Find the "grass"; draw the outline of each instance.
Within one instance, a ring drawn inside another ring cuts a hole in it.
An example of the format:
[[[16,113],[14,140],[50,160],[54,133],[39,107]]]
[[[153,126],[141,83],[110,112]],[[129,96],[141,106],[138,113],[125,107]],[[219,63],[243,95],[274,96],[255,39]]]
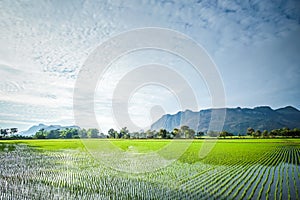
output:
[[[0,141],[0,144],[23,144],[28,145],[28,146],[39,150],[52,151],[62,150],[69,149],[75,149],[84,150],[85,148],[81,140],[79,139],[66,140],[64,139],[51,139],[47,140],[4,140]]]
[[[172,144],[173,145],[171,153],[176,152],[177,148],[180,148],[180,144],[185,143],[183,147],[188,147],[181,157],[180,155],[179,161],[186,163],[193,163],[201,161],[207,164],[220,165],[234,165],[238,163],[242,163],[246,160],[249,162],[257,161],[261,157],[268,152],[274,151],[281,146],[300,146],[300,139],[225,139],[217,140],[217,141],[214,147],[208,155],[203,159],[199,158],[199,152],[204,142],[209,143],[211,142],[208,140],[182,140]],[[87,150],[105,150],[118,149],[124,151],[133,151],[141,153],[157,152],[163,148],[167,149],[166,147],[172,143],[172,140],[157,140],[153,139],[147,140],[132,140],[114,139],[110,140],[104,139],[86,139],[82,140],[78,139],[71,139],[67,140],[63,139],[52,139],[48,140],[4,140],[0,141],[0,144],[25,144],[36,149],[48,151],[53,151],[70,149]],[[159,152],[162,154],[165,152]]]
[[[300,144],[300,139],[275,139],[219,139],[209,154],[203,158],[199,158],[199,150],[209,144],[214,144],[209,140],[180,140],[176,141],[166,140],[132,140],[76,139],[64,140],[60,139],[52,140],[0,140],[0,158],[2,162],[2,169],[0,173],[0,199],[53,199],[57,198],[78,199],[103,199],[107,198],[124,199],[233,199],[254,199],[266,196],[266,198],[299,199],[297,186],[299,186],[300,180],[299,176]],[[99,152],[111,152],[110,157],[112,162],[116,161],[116,166],[122,167],[128,163],[129,168],[136,164],[143,168],[149,167],[155,160],[143,160],[139,162],[132,162],[128,153],[139,154],[156,153],[166,159],[179,159],[162,168],[154,171],[133,174],[111,168],[94,159],[95,154]],[[118,155],[127,155],[123,162],[118,162]],[[118,151],[126,154],[114,154]],[[292,169],[291,173],[287,172]]]

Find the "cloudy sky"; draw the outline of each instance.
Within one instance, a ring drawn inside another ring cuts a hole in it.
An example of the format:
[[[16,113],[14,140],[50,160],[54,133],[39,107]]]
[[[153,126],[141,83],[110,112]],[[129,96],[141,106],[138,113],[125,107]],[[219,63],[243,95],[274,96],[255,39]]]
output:
[[[226,97],[226,107],[254,107],[260,105],[268,105],[275,108],[291,105],[300,109],[300,37],[300,2],[296,0],[255,0],[217,1],[213,0],[181,1],[166,0],[162,1],[149,0],[117,1],[61,0],[36,1],[0,0],[0,7],[0,127],[17,127],[22,130],[39,123],[68,125],[74,124],[73,103],[74,86],[79,72],[88,57],[101,43],[122,32],[145,27],[158,27],[176,30],[190,37],[203,47],[216,65],[222,79]],[[199,109],[213,107],[204,79],[193,77],[193,72],[188,63],[173,55],[163,52],[144,50],[123,57],[113,62],[99,83],[95,92],[95,111],[100,128],[105,131],[110,127],[119,128],[112,110],[113,92],[120,80],[138,66],[156,62],[177,70],[191,86],[197,99]],[[130,96],[128,109],[130,118],[142,128],[158,118],[163,113],[175,113],[189,108],[181,107],[177,97],[171,91],[153,84],[142,86]]]

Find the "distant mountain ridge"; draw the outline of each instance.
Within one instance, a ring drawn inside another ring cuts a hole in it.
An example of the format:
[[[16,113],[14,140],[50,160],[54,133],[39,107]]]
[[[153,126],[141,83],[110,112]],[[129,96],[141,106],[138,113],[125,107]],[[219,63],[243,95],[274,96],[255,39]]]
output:
[[[260,106],[252,109],[250,108],[224,108],[226,112],[226,116],[223,128],[223,130],[236,134],[245,134],[248,127],[252,127],[256,130],[268,130],[268,131],[285,127],[287,127],[291,129],[296,128],[300,128],[300,111],[294,107],[290,106],[273,110],[270,106]],[[163,128],[170,131],[183,125],[186,125],[195,130],[200,131],[207,132],[209,124],[211,117],[211,113],[213,109],[206,109],[195,112],[188,110],[179,112],[173,115],[168,114],[163,116],[158,120],[152,124],[151,129],[156,130]]]
[[[36,125],[29,128],[28,130],[20,132],[20,135],[29,136],[33,135],[38,131],[41,129],[43,129],[47,131],[55,130],[60,129],[58,130],[63,130],[69,128],[73,128],[80,129],[80,127],[73,125],[75,126],[66,126],[56,125],[52,125],[38,124],[40,125]]]

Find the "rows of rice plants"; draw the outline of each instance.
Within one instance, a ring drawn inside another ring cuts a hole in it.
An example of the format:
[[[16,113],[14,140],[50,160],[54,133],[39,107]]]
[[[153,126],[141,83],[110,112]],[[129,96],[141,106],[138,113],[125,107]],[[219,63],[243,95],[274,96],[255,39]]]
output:
[[[256,181],[256,183],[253,188],[250,195],[249,194],[248,199],[253,197],[256,191],[257,195],[257,199],[261,199],[263,192],[265,188],[265,186],[270,176],[271,168],[272,167],[264,167],[263,175]],[[270,166],[276,166],[280,161],[280,159],[275,158],[279,155],[273,155],[273,159],[269,162]],[[260,188],[258,191],[257,188]],[[263,179],[264,177],[264,181]]]
[[[257,166],[255,161],[251,162],[253,163],[249,163],[245,165],[244,164],[244,169],[241,170],[245,172],[244,173],[236,172],[240,175],[235,175],[238,177],[233,184],[230,184],[228,188],[222,192],[228,191],[227,192],[226,196],[234,195],[233,196],[233,197],[237,195],[243,188],[244,186],[244,182],[246,182],[250,179],[251,175],[255,173],[257,170],[258,164]],[[264,162],[268,161],[269,156],[270,157],[272,157],[273,154],[274,153],[270,152],[268,153],[260,159],[260,162],[264,163]]]
[[[295,168],[298,169],[298,167],[292,167],[292,174],[293,182],[295,190],[295,196],[299,197],[299,193],[296,181],[296,174],[297,172],[299,176],[299,174],[298,171],[295,171]],[[292,153],[293,159],[291,160],[293,160],[292,164],[297,166],[297,152],[295,148],[293,148]]]
[[[86,151],[79,149],[70,150],[66,149],[53,151],[45,150],[36,150],[25,145],[15,144],[8,144],[2,145],[0,152],[1,167],[0,176],[0,199],[213,199],[222,199],[226,198],[235,199],[299,199],[299,193],[298,189],[300,181],[299,174],[299,164],[300,146],[278,143],[268,146],[260,155],[249,159],[254,154],[244,155],[238,154],[239,147],[234,142],[230,144],[237,153],[237,159],[232,158],[228,159],[224,158],[214,164],[213,155],[209,158],[209,163],[205,160],[191,163],[185,163],[179,160],[159,170],[145,173],[127,173],[110,168],[97,161]],[[220,149],[216,149],[221,154],[216,154],[217,159],[222,155],[227,155]],[[249,142],[248,146],[255,145]],[[245,155],[244,161],[240,158]],[[148,165],[147,161],[143,165]],[[149,143],[147,148],[151,147]]]
[[[195,191],[196,189],[202,186],[202,192],[206,191],[206,197],[210,196],[215,195],[217,191],[220,188],[217,186],[225,186],[227,181],[228,183],[231,179],[233,174],[237,175],[234,173],[244,168],[244,164],[246,164],[246,160],[244,163],[239,163],[239,165],[238,166],[237,162],[235,166],[228,167],[227,165],[222,167],[218,167],[218,171],[214,171],[217,172],[210,175],[205,174],[201,177],[195,178],[190,180],[189,182],[190,186],[192,184]],[[196,197],[198,197],[196,192]],[[222,184],[226,183],[225,184],[225,185]]]
[[[227,195],[229,195],[233,198],[239,197],[240,199],[245,197],[249,188],[250,188],[252,184],[256,179],[256,178],[259,174],[261,170],[264,166],[259,164],[257,164],[255,163],[249,172],[241,181],[237,186],[239,187],[234,191],[232,192],[235,192]],[[261,160],[262,163],[268,163],[272,158],[272,153],[271,153],[268,155],[263,157]]]
[[[267,188],[265,194],[266,199],[269,199],[270,192],[272,187],[271,187],[274,181],[275,177],[275,173],[276,167],[273,167],[279,165],[280,163],[280,159],[277,158],[281,158],[283,155],[283,151],[279,151],[281,152],[278,152],[276,156],[273,157],[273,159],[275,162],[275,163],[271,168],[270,170],[269,168],[269,173],[270,171],[267,181],[265,182],[269,184],[264,184],[269,186]],[[264,190],[262,187],[261,189],[258,197],[261,197],[262,193]]]
[[[202,177],[196,176],[189,181],[190,185],[191,186],[185,185],[185,188],[192,188],[192,192],[202,187],[203,189],[202,194],[205,194],[205,196],[197,196],[197,193],[192,193],[195,195],[191,197],[210,198],[214,196],[217,199],[221,197],[227,197],[231,194],[230,187],[234,189],[239,185],[240,187],[235,194],[230,197],[235,198],[250,198],[254,197],[257,198],[262,196],[264,191],[268,191],[265,194],[270,192],[270,184],[267,185],[272,177],[271,173],[274,173],[274,167],[281,163],[280,162],[289,161],[288,157],[286,156],[282,158],[282,156],[286,154],[286,150],[283,148],[277,148],[276,151],[267,153],[259,161],[255,161],[265,165],[257,165],[254,161],[251,163],[241,163],[240,167],[223,168],[218,171],[214,167],[214,175],[201,173]],[[230,180],[234,180],[234,184],[229,184]],[[227,195],[224,195],[224,191],[228,191]],[[242,195],[239,191],[243,190]],[[287,194],[290,194],[290,191],[287,191]],[[292,178],[286,176],[288,179]],[[293,153],[293,150],[289,151]],[[238,193],[241,196],[237,196]]]

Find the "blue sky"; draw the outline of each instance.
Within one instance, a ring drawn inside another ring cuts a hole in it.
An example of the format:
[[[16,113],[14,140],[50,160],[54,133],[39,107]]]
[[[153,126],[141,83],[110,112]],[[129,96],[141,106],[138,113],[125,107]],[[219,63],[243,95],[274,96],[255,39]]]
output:
[[[0,127],[18,127],[22,130],[39,123],[69,125],[74,124],[73,109],[73,89],[80,68],[91,52],[102,42],[117,34],[134,28],[151,27],[169,28],[186,34],[202,46],[216,64],[223,81],[226,97],[226,106],[231,107],[254,107],[258,105],[269,105],[274,108],[290,105],[300,109],[300,55],[300,2],[291,0],[275,1],[238,1],[171,1],[159,1],[149,0],[124,2],[120,1],[19,1],[1,0],[0,5],[0,75]],[[147,51],[130,55],[113,63],[95,94],[97,100],[95,107],[98,120],[104,132],[110,127],[120,128],[114,124],[111,108],[111,97],[116,81],[122,78],[131,67],[151,62],[161,63],[176,68],[191,84],[200,103],[199,109],[212,107],[211,100],[204,81],[194,81],[192,71],[188,70],[188,65],[181,60],[164,53]],[[134,121],[146,127],[164,113],[174,113],[182,109],[176,102],[176,98],[166,90],[149,86],[141,89],[132,96],[129,105],[129,113]]]

